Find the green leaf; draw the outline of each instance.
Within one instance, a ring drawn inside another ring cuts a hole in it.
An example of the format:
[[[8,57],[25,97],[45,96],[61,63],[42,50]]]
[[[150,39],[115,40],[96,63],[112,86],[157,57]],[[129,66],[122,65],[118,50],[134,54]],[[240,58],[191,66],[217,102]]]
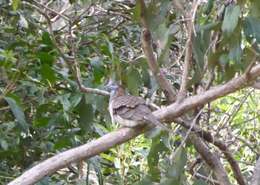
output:
[[[204,13],[207,15],[209,15],[213,8],[214,4],[214,0],[208,0],[208,1],[204,9]]]
[[[37,58],[40,59],[41,64],[49,64],[47,65],[52,66],[53,63],[55,59],[55,57],[46,52],[38,52],[37,54]]]
[[[208,184],[204,181],[200,179],[198,180],[197,178],[193,184],[194,185],[206,185]]]
[[[149,176],[148,176],[144,178],[139,182],[134,183],[133,185],[152,185],[153,183],[153,182]]]
[[[25,132],[27,132],[29,127],[27,122],[26,121],[24,113],[22,109],[13,98],[9,97],[4,97],[5,101],[6,100],[10,107],[13,114],[17,120],[21,129]]]
[[[55,143],[54,148],[55,149],[57,150],[62,149],[68,146],[71,146],[71,137],[63,137],[61,138]]]
[[[244,32],[246,36],[247,40],[251,41],[251,40],[255,38],[258,43],[260,43],[260,19],[253,17],[248,16],[248,17],[245,18],[244,25]]]
[[[5,68],[9,68],[18,60],[15,57],[15,55],[13,51],[11,50],[0,50],[0,66],[4,66]]]
[[[166,180],[166,184],[168,184],[170,181],[173,184],[183,184],[180,182],[182,182],[184,175],[184,168],[186,164],[187,160],[187,155],[185,149],[183,147],[179,147],[176,152],[175,157],[173,160],[172,164],[167,170],[167,175],[165,175],[169,178]]]
[[[90,127],[93,122],[94,114],[92,105],[86,102],[85,98],[82,98],[80,104],[78,105],[79,117],[79,124],[82,129],[86,131],[88,131]]]
[[[38,127],[43,127],[47,126],[50,120],[50,118],[46,117],[40,117],[36,119],[33,121],[33,126]]]
[[[2,139],[0,139],[0,145],[3,150],[8,150],[8,144],[6,140]]]
[[[105,69],[101,60],[99,57],[95,57],[93,58],[92,58],[90,63],[94,70],[93,71],[94,79],[94,83],[97,84],[101,84],[101,81],[104,76],[105,70]]]
[[[70,94],[65,94],[58,97],[58,98],[63,107],[63,111],[67,112],[68,111],[69,111],[71,105],[69,100]]]
[[[127,74],[127,85],[129,90],[131,94],[136,95],[140,94],[138,93],[139,91],[139,87],[142,83],[140,74],[138,70],[134,68],[131,67],[128,71]]]
[[[53,43],[51,39],[50,34],[47,32],[43,32],[42,35],[42,43],[48,46],[53,46]]]
[[[15,12],[18,8],[21,2],[21,0],[12,0],[12,7]]]
[[[56,80],[56,76],[54,71],[49,65],[45,64],[43,64],[42,66],[41,64],[41,68],[40,70],[42,78],[47,81],[51,83],[54,83]]]
[[[234,62],[238,68],[239,67],[240,67],[241,62],[242,52],[241,44],[239,41],[235,43],[230,50],[229,55],[229,60],[234,61]]]
[[[224,18],[222,25],[222,27],[221,27],[223,32],[228,36],[230,36],[233,31],[234,31],[238,23],[239,18],[240,14],[240,6],[236,5],[230,5],[226,8]]]
[[[73,95],[72,95],[70,99],[70,101],[71,107],[69,108],[74,108],[79,104],[82,98],[82,94],[81,93],[77,93]]]
[[[161,139],[161,135],[158,135],[152,139],[152,143],[149,154],[148,153],[147,161],[148,159],[149,174],[154,181],[158,181],[160,178],[160,171],[158,163],[159,161],[159,153],[163,152],[168,150],[166,146],[164,144]]]
[[[137,1],[133,10],[132,19],[136,22],[140,22],[141,10],[141,6],[140,1]]]

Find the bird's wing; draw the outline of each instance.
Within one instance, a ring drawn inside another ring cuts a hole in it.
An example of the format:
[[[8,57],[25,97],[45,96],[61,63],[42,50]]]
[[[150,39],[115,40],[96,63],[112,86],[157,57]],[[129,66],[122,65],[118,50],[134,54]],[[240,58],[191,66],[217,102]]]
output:
[[[114,98],[112,102],[113,112],[116,117],[120,117],[121,124],[129,126],[129,127],[139,125],[135,123],[134,122],[144,123],[150,123],[160,127],[161,128],[170,132],[171,132],[171,130],[157,120],[157,119],[152,113],[151,109],[146,105],[145,100],[139,97],[128,95],[123,95],[125,96],[121,96]],[[121,122],[125,120],[126,124]],[[133,122],[129,122],[130,121],[135,121]]]
[[[120,116],[121,118],[136,121],[140,121],[145,122],[145,121],[144,117],[150,114],[151,114],[151,110],[145,105],[144,104],[141,104],[137,105],[133,108],[132,108],[125,106],[121,106],[120,108],[116,109],[114,109],[114,114]]]
[[[113,108],[116,109],[121,108],[119,107],[125,106],[131,108],[133,108],[140,104],[145,104],[145,100],[139,97],[128,95],[123,95],[125,96],[121,96],[113,98]]]
[[[145,100],[144,100],[141,98],[135,96],[125,95],[126,96],[121,96],[114,98],[112,102],[113,112],[116,115],[120,116],[121,118],[136,121],[140,121],[144,120],[143,117],[147,114],[151,113],[151,111],[145,104]]]

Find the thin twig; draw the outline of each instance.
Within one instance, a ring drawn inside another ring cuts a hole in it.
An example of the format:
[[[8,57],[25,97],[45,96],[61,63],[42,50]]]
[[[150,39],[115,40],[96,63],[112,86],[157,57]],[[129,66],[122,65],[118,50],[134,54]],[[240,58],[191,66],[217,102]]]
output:
[[[35,0],[32,0],[32,3],[33,1],[36,5],[37,6],[41,6],[39,7],[44,8],[49,11],[57,15],[58,15],[67,21],[70,21],[70,18],[68,16],[56,11],[57,10],[54,10],[43,4],[42,4],[39,2]]]
[[[78,62],[76,58],[76,50],[75,45],[73,40],[72,25],[70,22],[69,29],[69,33],[70,35],[69,40],[71,48],[72,58],[72,60],[74,64],[76,75],[76,80],[79,88],[81,92],[96,94],[105,96],[109,96],[109,92],[103,90],[92,88],[85,87],[82,83],[82,81],[81,74]]]
[[[70,6],[66,8],[65,8],[59,12],[60,13],[50,20],[53,22],[57,21],[65,11],[67,11],[70,7]]]
[[[34,8],[41,14],[45,17],[48,27],[50,35],[52,39],[53,43],[55,47],[58,51],[61,56],[65,61],[69,63],[74,62],[74,64],[76,63],[75,67],[76,71],[76,77],[77,81],[80,91],[85,93],[96,94],[105,96],[109,96],[109,93],[106,91],[94,88],[89,88],[84,86],[82,83],[80,72],[77,62],[75,59],[75,52],[73,48],[74,53],[73,56],[69,56],[65,55],[63,51],[59,46],[57,42],[56,38],[53,31],[51,21],[48,15],[39,8],[36,6],[27,2],[24,2],[24,4],[28,5]],[[72,35],[70,35],[70,38],[72,38]],[[72,31],[69,33],[72,34]],[[70,24],[71,26],[71,23]]]
[[[182,80],[179,93],[178,94],[178,101],[180,101],[185,97],[187,93],[187,89],[188,79],[190,68],[192,57],[192,41],[194,36],[197,36],[195,35],[196,33],[194,27],[194,23],[196,12],[197,9],[200,2],[200,0],[196,1],[194,1],[192,5],[192,9],[191,12],[187,13],[186,18],[190,20],[188,21],[187,22],[186,26],[187,28],[188,38],[186,42],[185,48],[185,52],[184,67],[182,75]]]
[[[200,110],[200,111],[195,117],[192,121],[188,130],[185,134],[185,136],[182,140],[181,144],[179,145],[180,149],[183,145],[184,146],[185,143],[194,127],[195,123],[196,125],[197,120],[201,113],[202,113],[203,109]],[[171,158],[174,159],[177,153],[177,149],[172,155]]]
[[[207,182],[209,182],[213,184],[220,185],[219,181],[218,181],[214,179],[212,179],[201,174],[197,172],[195,172],[194,175],[195,177],[200,178],[206,181]]]
[[[176,98],[175,95],[176,94],[172,86],[166,78],[164,74],[161,72],[156,59],[153,52],[152,43],[151,33],[149,29],[147,21],[145,17],[145,13],[146,9],[145,5],[144,0],[139,0],[141,5],[141,21],[143,29],[142,40],[142,45],[145,56],[146,56],[149,67],[151,70],[157,82],[162,89],[166,97],[168,102],[174,102]]]

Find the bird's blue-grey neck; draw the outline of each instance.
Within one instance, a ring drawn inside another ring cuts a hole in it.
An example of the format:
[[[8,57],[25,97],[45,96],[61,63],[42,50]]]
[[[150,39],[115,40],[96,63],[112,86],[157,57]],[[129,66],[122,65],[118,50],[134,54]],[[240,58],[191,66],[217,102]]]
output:
[[[116,88],[111,88],[110,93],[110,98],[112,98],[116,96],[118,87]]]
[[[110,92],[110,98],[116,97],[117,96],[117,92],[119,88],[119,85],[118,85],[114,83],[113,83],[109,85],[108,84],[108,89]]]

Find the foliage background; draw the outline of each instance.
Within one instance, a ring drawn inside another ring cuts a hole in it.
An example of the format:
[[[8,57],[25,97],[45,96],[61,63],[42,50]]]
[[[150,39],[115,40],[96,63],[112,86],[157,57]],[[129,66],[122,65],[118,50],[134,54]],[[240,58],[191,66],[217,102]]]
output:
[[[54,1],[14,0],[0,0],[0,153],[0,183],[5,184],[39,161],[48,158],[56,153],[79,145],[102,136],[118,127],[112,124],[107,109],[109,97],[83,92],[79,87],[75,65],[79,67],[83,85],[92,88],[104,89],[104,85],[110,77],[119,78],[131,94],[142,96],[161,107],[167,104],[165,98],[149,69],[141,47],[140,5],[132,1],[118,1],[58,0]],[[155,181],[164,184],[205,184],[210,183],[196,174],[203,175],[211,180],[215,177],[203,161],[199,162],[194,169],[190,166],[200,158],[188,140],[184,146],[178,147],[185,136],[180,126],[172,124],[175,136],[157,130],[119,146],[79,164],[74,164],[57,172],[53,176],[44,178],[39,184],[109,184],[150,184]],[[196,94],[198,86],[223,84],[233,77],[243,73],[251,61],[258,57],[260,37],[260,4],[258,0],[222,1],[209,0],[201,2],[197,10],[194,25],[195,36],[192,41],[193,57],[189,83],[189,95]],[[260,120],[259,91],[249,88],[224,97],[205,106],[200,121],[200,126],[225,141],[238,163],[245,178],[249,181],[256,160],[259,156],[259,124]],[[184,15],[169,1],[153,1],[147,2],[146,18],[153,37],[153,47],[162,71],[175,89],[180,89],[182,66],[184,59],[183,53],[187,38]],[[236,184],[230,168],[221,154],[214,146],[209,146],[212,151],[218,152],[231,179],[232,184]],[[185,0],[185,12],[190,10],[191,2]],[[71,56],[75,56],[77,63],[71,61]]]

